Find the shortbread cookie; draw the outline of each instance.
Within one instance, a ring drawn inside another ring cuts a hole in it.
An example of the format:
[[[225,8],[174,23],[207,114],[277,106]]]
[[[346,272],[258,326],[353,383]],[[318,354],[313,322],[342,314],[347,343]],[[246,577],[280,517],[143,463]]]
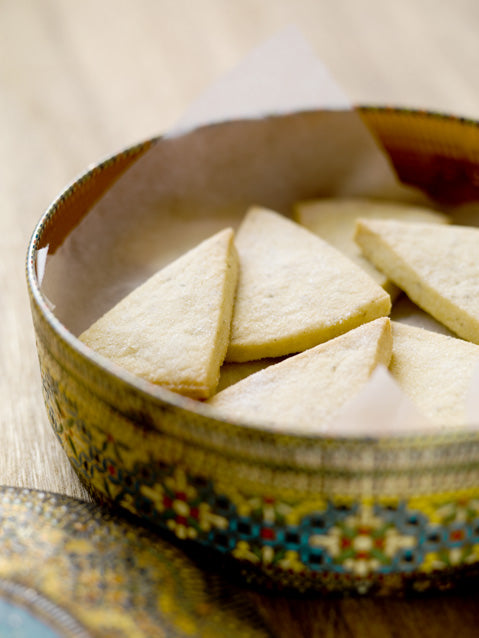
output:
[[[362,254],[354,239],[355,227],[357,218],[395,219],[406,221],[440,223],[449,223],[449,218],[444,214],[422,207],[405,204],[362,198],[340,198],[336,199],[321,199],[298,202],[294,207],[294,213],[296,221],[318,235],[339,250],[367,272],[370,276],[390,294],[393,301],[400,291],[386,275],[374,267]]]
[[[356,240],[366,257],[400,287],[414,302],[460,337],[479,344],[479,228],[420,223],[411,223],[389,220],[360,219],[357,223]]]
[[[474,371],[479,364],[479,346],[456,338],[392,321],[393,349],[389,370],[404,391],[422,413],[436,425],[445,426],[465,425],[467,421],[466,408],[466,400]]]
[[[333,417],[365,384],[378,363],[389,366],[392,346],[390,322],[388,318],[381,318],[361,326],[342,335],[258,372],[216,394],[207,402],[221,418],[244,424],[279,431],[312,434],[318,434],[334,427]]]
[[[81,340],[99,353],[144,379],[190,397],[202,399],[211,395],[216,387],[222,362],[228,345],[232,310],[237,279],[238,264],[232,229],[226,229],[209,238],[150,278],[121,301],[80,336]]]
[[[226,361],[242,361],[281,356],[307,349],[378,317],[388,315],[391,303],[389,295],[356,265],[329,244],[299,225],[279,214],[259,207],[252,207],[245,217],[235,239],[240,261],[240,273],[232,323],[231,340],[226,357]]]

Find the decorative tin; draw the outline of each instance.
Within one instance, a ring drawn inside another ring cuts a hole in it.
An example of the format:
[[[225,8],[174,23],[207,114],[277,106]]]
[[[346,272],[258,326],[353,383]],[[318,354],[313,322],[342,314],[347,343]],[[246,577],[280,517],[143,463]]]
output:
[[[474,572],[479,564],[479,431],[463,429],[418,435],[351,438],[315,437],[281,434],[214,419],[206,407],[147,384],[93,354],[60,322],[40,289],[35,268],[39,248],[60,246],[97,199],[122,172],[153,145],[163,143],[160,138],[120,154],[89,171],[53,204],[39,223],[29,247],[27,274],[47,411],[53,429],[83,483],[95,499],[134,513],[158,528],[171,530],[177,537],[211,549],[240,567],[248,579],[301,590],[379,592],[442,586],[463,574]],[[478,195],[479,124],[431,114],[390,109],[364,108],[359,113],[387,150],[402,179],[447,202],[469,201]],[[312,114],[305,114],[300,126],[306,126]]]

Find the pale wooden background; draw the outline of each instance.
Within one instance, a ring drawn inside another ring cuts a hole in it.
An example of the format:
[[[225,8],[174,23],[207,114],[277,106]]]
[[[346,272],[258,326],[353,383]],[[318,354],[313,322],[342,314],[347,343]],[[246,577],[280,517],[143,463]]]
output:
[[[55,195],[87,166],[128,145],[166,130],[202,90],[241,60],[254,47],[290,24],[298,26],[354,102],[392,104],[444,111],[479,119],[479,2],[475,0],[295,0],[0,0],[0,484],[34,487],[85,497],[49,427],[42,403],[36,354],[24,278],[24,259],[27,242],[36,221]],[[461,596],[434,597],[428,601],[318,601],[301,604],[275,604],[267,599],[255,599],[276,636],[366,636],[370,637],[479,635],[479,597],[473,593]]]

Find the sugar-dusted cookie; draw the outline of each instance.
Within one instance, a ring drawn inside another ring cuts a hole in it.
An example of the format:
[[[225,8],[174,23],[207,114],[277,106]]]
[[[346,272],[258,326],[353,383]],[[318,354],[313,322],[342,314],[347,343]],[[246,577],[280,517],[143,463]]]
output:
[[[334,429],[334,417],[343,406],[358,393],[367,381],[378,363],[389,366],[392,346],[390,322],[388,318],[378,318],[338,337],[262,370],[225,389],[214,396],[207,402],[220,417],[240,423],[281,431],[316,434]]]
[[[466,400],[474,371],[479,364],[479,346],[464,340],[392,321],[393,350],[389,369],[394,378],[420,411],[435,424],[445,426],[467,424]]]
[[[358,219],[355,238],[363,253],[376,267],[380,269],[404,291],[410,299],[459,336],[475,343],[479,343],[479,228],[422,223],[411,223],[393,220]]]
[[[296,221],[307,228],[338,249],[362,268],[395,299],[400,291],[385,274],[375,268],[362,254],[354,239],[355,227],[357,218],[396,219],[405,221],[446,223],[450,221],[446,215],[427,208],[408,204],[362,198],[327,198],[298,202],[294,207],[294,214]]]
[[[254,206],[246,215],[237,233],[235,241],[240,259],[240,273],[232,323],[231,339],[226,358],[229,361],[241,361],[286,355],[307,349],[378,317],[388,315],[391,303],[389,295],[355,264],[326,242],[296,223],[277,213]]]
[[[143,283],[98,320],[80,336],[81,340],[99,353],[144,379],[193,398],[207,398],[215,390],[228,343],[238,266],[233,229],[225,229],[200,244]]]

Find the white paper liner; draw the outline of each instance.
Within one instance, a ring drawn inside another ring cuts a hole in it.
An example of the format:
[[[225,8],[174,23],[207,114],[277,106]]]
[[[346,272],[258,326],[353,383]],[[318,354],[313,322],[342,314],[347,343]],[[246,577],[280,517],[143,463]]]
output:
[[[368,382],[357,395],[346,404],[343,409],[330,425],[327,431],[333,434],[344,436],[350,435],[357,436],[389,436],[400,433],[415,434],[437,427],[421,414],[403,391],[384,365],[380,364],[375,369]]]
[[[58,318],[77,335],[133,288],[159,268],[221,228],[238,225],[247,208],[253,204],[261,204],[288,215],[295,200],[318,195],[331,196],[365,195],[393,199],[421,199],[418,194],[399,184],[389,162],[363,122],[296,30],[292,27],[251,54],[249,60],[207,92],[197,119],[195,108],[190,109],[181,120],[183,128],[199,121],[219,122],[223,116],[233,117],[233,112],[222,109],[218,95],[225,95],[225,102],[231,105],[230,94],[235,94],[234,113],[252,117],[261,103],[276,117],[253,120],[249,119],[197,129],[180,136],[164,138],[139,159],[107,192],[49,260],[43,284],[44,293],[55,302]],[[254,109],[244,76],[253,66],[256,78]],[[274,94],[268,95],[269,81],[272,76],[276,87]],[[281,103],[277,111],[273,104],[277,99]]]
[[[35,263],[37,279],[40,287],[41,287],[45,271],[46,264],[49,247],[48,245],[36,251],[36,263]]]
[[[352,108],[351,102],[329,73],[297,28],[291,26],[259,46],[244,59],[241,64],[219,82],[208,89],[191,105],[168,134],[174,136],[197,127],[214,122],[252,118],[274,114],[282,114],[321,108],[325,109],[346,110]]]

